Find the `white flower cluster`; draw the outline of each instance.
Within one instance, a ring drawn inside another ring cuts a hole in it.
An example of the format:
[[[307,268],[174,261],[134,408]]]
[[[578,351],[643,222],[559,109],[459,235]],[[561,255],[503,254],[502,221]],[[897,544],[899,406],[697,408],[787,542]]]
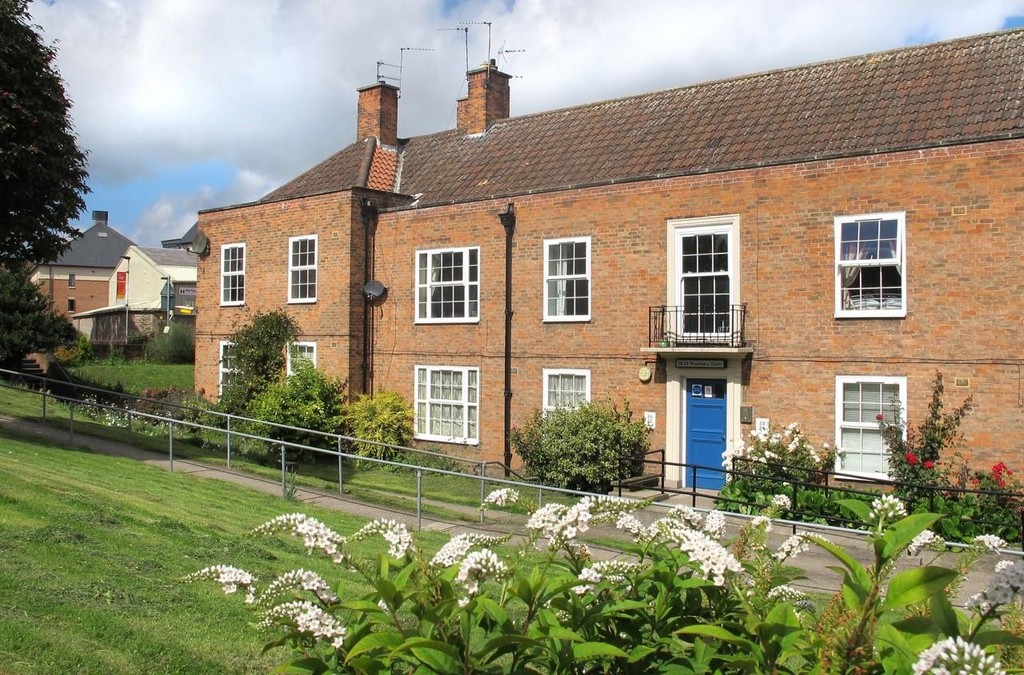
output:
[[[770,518],[763,515],[758,515],[751,522],[752,527],[756,529],[762,529],[766,533],[772,532],[772,522]]]
[[[1024,565],[1010,565],[997,570],[991,579],[991,586],[981,593],[974,596],[967,601],[967,606],[981,608],[983,612],[989,607],[1004,605],[1011,603],[1016,597],[1024,592]]]
[[[287,591],[296,589],[314,593],[321,602],[328,603],[334,603],[338,601],[338,597],[323,578],[315,572],[303,569],[291,571],[279,576],[270,583],[264,592],[259,595],[258,604],[266,605]]]
[[[739,440],[734,448],[727,448],[723,455],[723,466],[728,471],[732,471],[735,459],[745,459],[765,463],[780,459],[779,454],[771,449],[773,445],[777,451],[784,447],[788,452],[793,453],[802,447],[807,451],[808,457],[818,466],[829,454],[830,446],[826,443],[822,444],[821,452],[808,442],[796,422],[792,422],[781,432],[774,432],[751,430],[749,434],[751,441],[750,445],[745,444],[743,440]]]
[[[678,505],[667,514],[666,518],[678,521],[685,524],[692,529],[699,529],[703,527],[704,519],[701,515],[689,506],[682,505]]]
[[[641,564],[626,561],[610,560],[596,563],[591,566],[583,568],[579,575],[579,579],[586,583],[572,587],[573,592],[580,595],[593,589],[595,585],[606,579],[617,582],[626,581],[629,574],[634,574],[641,569]]]
[[[711,579],[716,586],[724,585],[726,572],[738,573],[742,571],[742,566],[732,553],[710,537],[706,533],[688,529],[684,529],[680,531],[681,536],[678,542],[679,548],[689,555],[690,560],[698,564],[705,579]]]
[[[957,675],[968,672],[972,675],[1005,675],[1006,671],[994,656],[986,653],[983,648],[973,643],[967,642],[958,636],[954,638],[948,638],[936,643],[921,653],[912,670],[913,675],[935,674],[940,675]]]
[[[307,551],[319,550],[331,557],[334,562],[339,563],[345,559],[345,553],[340,549],[348,542],[345,538],[328,527],[320,521],[300,513],[293,513],[279,516],[254,529],[252,534],[270,534],[281,531],[286,531],[294,536],[302,538]]]
[[[400,558],[404,556],[413,543],[411,535],[405,525],[392,519],[377,519],[367,524],[352,536],[353,541],[360,541],[378,533],[388,544],[388,554],[394,558]]]
[[[1001,538],[995,535],[977,535],[971,542],[978,547],[991,551],[997,551],[1007,546],[1007,542]]]
[[[770,502],[771,505],[777,507],[782,510],[788,510],[792,508],[792,500],[786,495],[778,494],[773,496]]]
[[[940,536],[930,530],[924,530],[914,538],[908,546],[907,550],[907,554],[911,556],[917,556],[923,549],[940,550],[945,547],[945,540]]]
[[[628,514],[645,507],[649,502],[645,500],[630,499],[613,496],[585,496],[580,503],[584,504],[591,515],[593,524],[613,522],[623,515]]]
[[[239,568],[227,565],[215,565],[203,569],[185,577],[184,581],[190,583],[194,581],[210,579],[220,584],[224,593],[229,594],[236,592],[239,586],[250,590],[257,580],[249,573]],[[247,598],[247,603],[252,601]]]
[[[721,539],[725,533],[726,523],[724,514],[719,511],[715,510],[708,513],[705,519],[703,530],[706,534],[715,539]]]
[[[772,555],[776,559],[781,562],[793,557],[808,550],[809,546],[807,539],[804,535],[792,535],[785,540]]]
[[[536,510],[530,517],[526,525],[528,529],[548,539],[549,550],[556,550],[560,548],[568,541],[573,539],[579,534],[587,531],[592,517],[589,508],[589,502],[582,501],[570,507],[557,503],[550,503]]]
[[[505,563],[501,561],[495,553],[489,549],[484,548],[479,551],[471,552],[466,556],[461,565],[455,581],[465,586],[469,596],[475,596],[479,591],[479,583],[490,577],[497,579],[505,578],[509,573],[509,569]]]
[[[871,508],[868,519],[881,527],[907,515],[906,509],[902,501],[895,496],[886,494],[874,499],[871,504]]]
[[[1010,560],[1001,560],[996,563],[995,568],[994,567],[995,572],[1000,572],[1014,565],[1014,562]]]
[[[636,538],[646,531],[644,524],[632,514],[623,514],[617,519],[615,524],[616,528],[632,535]]]
[[[499,536],[493,536],[474,533],[463,533],[454,536],[443,546],[438,551],[430,562],[430,566],[445,568],[460,563],[471,549],[475,546],[493,546],[508,541],[511,535]]]
[[[502,507],[519,502],[521,498],[520,493],[516,490],[512,488],[504,488],[493,491],[486,496],[481,506],[482,508],[490,505]]]
[[[768,599],[778,602],[788,602],[793,604],[796,609],[804,611],[815,611],[816,605],[807,594],[789,585],[781,585],[771,588],[767,595]]]
[[[347,629],[331,615],[313,603],[306,601],[294,601],[275,606],[266,612],[260,626],[264,628],[268,628],[285,623],[293,624],[299,632],[310,634],[317,638],[331,640],[330,644],[337,649],[342,648]]]

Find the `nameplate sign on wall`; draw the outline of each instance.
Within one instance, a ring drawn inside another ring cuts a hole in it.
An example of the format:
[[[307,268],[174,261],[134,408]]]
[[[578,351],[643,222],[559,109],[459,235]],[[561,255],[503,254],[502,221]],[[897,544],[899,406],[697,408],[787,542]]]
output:
[[[677,359],[674,364],[678,368],[704,368],[709,369],[726,367],[726,359]]]

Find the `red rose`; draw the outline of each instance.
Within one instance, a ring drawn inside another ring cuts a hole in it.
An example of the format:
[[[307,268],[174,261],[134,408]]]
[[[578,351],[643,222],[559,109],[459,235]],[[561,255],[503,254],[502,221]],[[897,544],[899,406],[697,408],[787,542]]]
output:
[[[880,422],[884,420],[884,415],[880,413],[876,415],[876,421],[878,421]]]
[[[905,457],[906,461],[912,466],[916,465],[918,463],[918,459],[913,452],[906,452]]]
[[[924,469],[929,469],[933,468],[934,464],[931,460],[926,460],[923,464]]]

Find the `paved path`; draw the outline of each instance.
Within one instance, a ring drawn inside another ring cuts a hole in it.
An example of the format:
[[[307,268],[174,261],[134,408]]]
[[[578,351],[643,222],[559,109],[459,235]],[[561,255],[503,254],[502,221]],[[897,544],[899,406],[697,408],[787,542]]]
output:
[[[479,513],[473,508],[439,502],[430,502],[452,513],[463,513],[464,520],[457,522],[382,506],[335,492],[299,487],[296,492],[296,500],[368,519],[387,517],[404,523],[411,528],[446,531],[453,533],[473,531],[506,532],[523,524],[523,518],[496,511],[488,511],[485,523],[478,523]],[[107,455],[131,458],[166,470],[170,468],[167,455],[143,450],[127,443],[76,433],[72,442],[66,429],[0,415],[0,436],[12,435],[43,440],[58,445],[71,445]],[[281,494],[281,482],[227,468],[185,459],[173,459],[173,471],[203,478],[213,478],[271,494]],[[797,585],[809,591],[830,592],[838,587],[840,579],[836,572],[828,568],[839,564],[832,556],[817,547],[812,548],[793,560],[808,577]],[[871,553],[863,535],[816,528],[810,525],[775,522],[770,537],[771,542],[776,546],[794,532],[819,532],[844,548],[850,555],[864,563],[870,561]],[[961,602],[984,588],[998,558],[994,553],[984,557],[962,586],[959,598]],[[690,504],[690,496],[677,496],[653,505],[640,514],[641,519],[650,522],[676,503]],[[901,568],[930,564],[934,553],[918,557],[905,557],[900,563]],[[614,549],[590,545],[596,558],[610,558],[621,554]],[[745,521],[741,517],[727,514],[727,526],[734,534]],[[609,537],[623,537],[622,532],[606,527],[600,534]],[[952,565],[951,554],[944,554],[938,564]],[[639,493],[630,496],[646,497],[657,493]],[[712,508],[709,502],[698,507]]]

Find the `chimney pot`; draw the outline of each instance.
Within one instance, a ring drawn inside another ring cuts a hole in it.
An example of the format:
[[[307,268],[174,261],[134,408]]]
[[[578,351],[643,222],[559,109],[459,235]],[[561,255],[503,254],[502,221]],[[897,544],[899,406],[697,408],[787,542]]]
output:
[[[101,225],[106,226],[108,222],[108,212],[101,210],[92,210],[92,218],[94,226],[97,225]]]
[[[510,110],[509,75],[496,69],[494,59],[467,73],[468,87],[467,96],[458,102],[457,115],[457,128],[468,134],[478,134],[484,132],[497,121],[508,118]]]

